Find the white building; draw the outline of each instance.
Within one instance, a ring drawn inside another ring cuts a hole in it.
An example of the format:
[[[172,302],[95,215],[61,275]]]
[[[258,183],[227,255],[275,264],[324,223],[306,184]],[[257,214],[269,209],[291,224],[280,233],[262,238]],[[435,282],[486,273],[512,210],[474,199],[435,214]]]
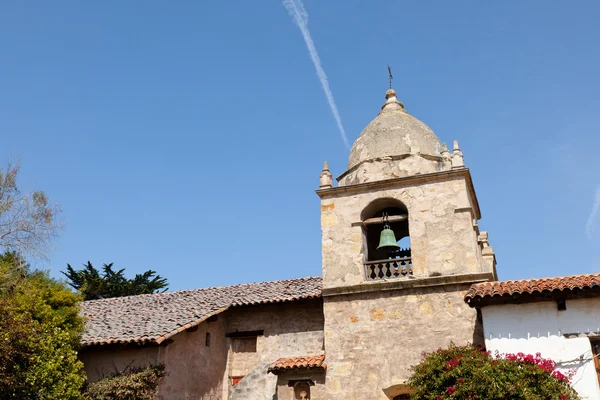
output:
[[[534,354],[540,352],[542,357],[554,360],[561,371],[575,370],[572,385],[584,399],[600,400],[599,371],[598,357],[600,349],[600,274],[554,278],[480,283],[473,285],[465,297],[465,301],[472,307],[477,308],[483,321],[486,348],[493,352]]]

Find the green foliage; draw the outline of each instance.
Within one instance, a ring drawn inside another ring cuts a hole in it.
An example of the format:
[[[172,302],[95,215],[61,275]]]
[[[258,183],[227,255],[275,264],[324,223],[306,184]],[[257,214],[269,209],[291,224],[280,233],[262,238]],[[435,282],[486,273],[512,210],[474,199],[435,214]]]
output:
[[[83,321],[79,314],[78,302],[82,299],[63,284],[49,277],[45,271],[31,271],[29,267],[17,253],[8,252],[0,256],[0,399],[84,399],[81,390],[85,380],[82,363],[78,360],[76,351],[83,328]]]
[[[117,373],[111,376],[90,384],[87,389],[87,393],[92,400],[153,400],[157,398],[158,387],[161,380],[165,375],[163,364],[140,369],[136,369],[121,373]]]
[[[84,295],[85,300],[89,300],[143,294],[152,294],[160,291],[165,292],[168,287],[167,279],[157,275],[155,271],[149,270],[141,274],[137,274],[133,279],[129,279],[124,276],[124,269],[116,271],[112,269],[113,263],[103,265],[102,274],[88,261],[81,270],[75,270],[67,263],[67,271],[62,273],[68,278],[70,285]]]
[[[440,400],[444,399],[479,400],[505,399],[518,400],[546,400],[550,399],[569,400],[581,399],[569,384],[569,377],[555,370],[555,364],[552,360],[543,359],[538,355],[513,354],[492,356],[488,353],[468,346],[464,347],[453,346],[426,355],[423,361],[413,368],[413,374],[409,382],[415,391],[412,398],[418,400]]]

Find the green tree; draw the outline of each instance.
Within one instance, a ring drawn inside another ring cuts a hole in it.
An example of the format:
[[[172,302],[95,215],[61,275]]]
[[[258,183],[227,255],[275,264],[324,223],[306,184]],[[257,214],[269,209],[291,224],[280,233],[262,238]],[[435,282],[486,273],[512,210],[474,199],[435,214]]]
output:
[[[59,206],[51,205],[45,193],[41,191],[34,191],[30,193],[24,193],[19,190],[17,184],[17,178],[20,170],[19,165],[13,166],[9,164],[6,169],[0,169],[0,248],[11,250],[39,259],[48,259],[52,243],[63,226],[62,222],[59,217],[60,211]]]
[[[105,298],[119,297],[142,294],[150,294],[167,290],[168,286],[167,279],[155,274],[157,271],[149,270],[141,274],[136,274],[133,279],[126,278],[124,274],[125,269],[121,269],[117,271],[113,270],[113,263],[103,265],[101,274],[88,260],[88,264],[83,264],[84,269],[76,270],[67,263],[67,271],[62,273],[68,278],[69,284],[84,296],[85,300],[89,300]]]
[[[565,400],[581,399],[570,385],[570,377],[555,369],[555,363],[551,360],[541,358],[540,354],[533,355],[519,354],[494,355],[469,346],[461,347],[452,346],[426,355],[423,361],[413,368],[413,374],[408,381],[414,390],[412,398],[416,400],[441,400],[445,399],[478,400],[546,400],[550,399]]]
[[[85,379],[83,365],[77,358],[77,349],[83,327],[83,320],[79,314],[78,302],[82,299],[66,287],[66,285],[49,277],[47,272],[32,270],[16,252],[6,252],[0,256],[0,399],[83,399],[81,392]]]

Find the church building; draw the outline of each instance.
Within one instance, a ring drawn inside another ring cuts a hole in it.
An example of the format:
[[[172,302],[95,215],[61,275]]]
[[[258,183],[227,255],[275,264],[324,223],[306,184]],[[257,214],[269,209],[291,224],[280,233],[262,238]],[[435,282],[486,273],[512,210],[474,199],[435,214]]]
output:
[[[464,301],[472,285],[497,280],[495,256],[486,233],[479,230],[481,213],[471,176],[456,140],[450,152],[429,127],[408,113],[393,90],[387,91],[382,108],[357,139],[350,152],[347,169],[335,181],[325,162],[316,192],[321,201],[322,276],[88,301],[83,304],[83,312],[88,319],[81,354],[89,380],[94,381],[126,367],[163,363],[167,373],[159,389],[159,399],[246,400],[407,399],[411,390],[406,384],[411,366],[419,363],[423,353],[450,345],[485,344],[481,311]]]

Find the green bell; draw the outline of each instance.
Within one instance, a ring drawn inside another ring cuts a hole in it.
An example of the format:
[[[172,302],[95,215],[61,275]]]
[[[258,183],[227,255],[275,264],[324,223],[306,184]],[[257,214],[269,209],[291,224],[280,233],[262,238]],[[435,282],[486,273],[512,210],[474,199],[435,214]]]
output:
[[[380,235],[380,243],[376,250],[385,250],[390,251],[395,250],[400,248],[396,241],[395,235],[393,231],[390,227],[386,224]]]

